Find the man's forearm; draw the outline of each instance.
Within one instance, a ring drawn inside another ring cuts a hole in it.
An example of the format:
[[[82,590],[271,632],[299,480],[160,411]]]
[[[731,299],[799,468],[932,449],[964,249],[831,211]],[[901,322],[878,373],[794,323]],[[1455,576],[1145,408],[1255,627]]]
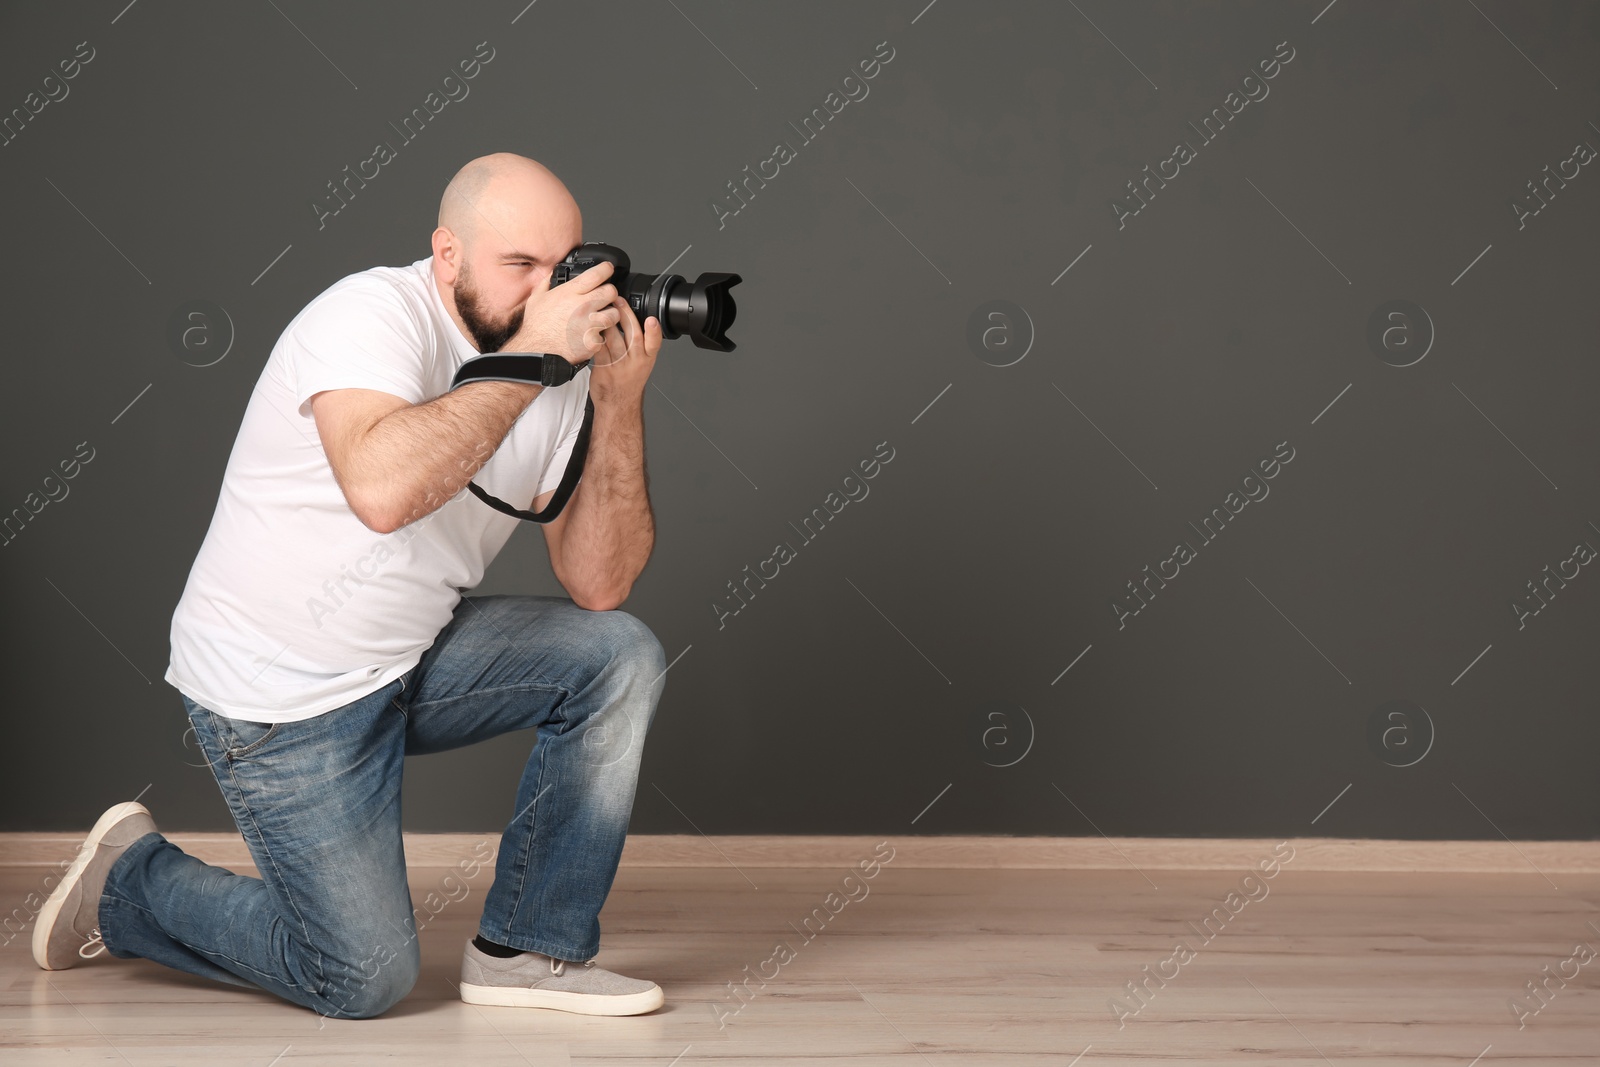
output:
[[[421,404],[401,408],[383,417],[363,435],[347,474],[383,502],[379,510],[389,528],[396,529],[435,511],[458,493],[496,451],[511,427],[542,388],[510,383],[490,382],[469,384]]]
[[[595,405],[589,450],[579,490],[571,500],[562,536],[559,580],[580,605],[607,611],[623,602],[653,551],[655,532],[645,461],[641,402]]]

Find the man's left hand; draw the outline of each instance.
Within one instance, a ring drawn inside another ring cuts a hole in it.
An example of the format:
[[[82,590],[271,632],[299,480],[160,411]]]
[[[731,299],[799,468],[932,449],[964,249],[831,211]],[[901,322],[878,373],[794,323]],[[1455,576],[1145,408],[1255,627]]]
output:
[[[663,338],[660,322],[653,316],[648,315],[642,327],[626,299],[619,295],[613,304],[619,308],[620,322],[604,330],[605,352],[594,356],[591,365],[590,394],[597,407],[606,404],[639,404],[648,378],[653,369]]]

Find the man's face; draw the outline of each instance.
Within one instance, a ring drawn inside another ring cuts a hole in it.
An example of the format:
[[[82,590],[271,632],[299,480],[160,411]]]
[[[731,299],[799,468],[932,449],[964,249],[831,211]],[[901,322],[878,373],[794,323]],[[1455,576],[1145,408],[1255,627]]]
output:
[[[481,353],[497,352],[521,329],[528,300],[536,292],[546,290],[555,267],[582,239],[581,219],[575,210],[564,213],[549,211],[538,214],[528,211],[529,223],[514,229],[506,225],[490,229],[466,249],[453,288],[457,312]]]
[[[525,295],[521,302],[512,301],[510,307],[496,307],[491,298],[479,288],[474,274],[468,261],[464,261],[453,288],[458,313],[470,333],[479,352],[486,353],[497,352],[520,329],[524,314]]]

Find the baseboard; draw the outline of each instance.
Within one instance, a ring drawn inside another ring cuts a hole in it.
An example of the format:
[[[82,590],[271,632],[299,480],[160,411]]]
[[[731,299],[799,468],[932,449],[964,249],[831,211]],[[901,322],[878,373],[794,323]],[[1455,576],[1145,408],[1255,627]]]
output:
[[[1141,870],[1245,870],[1273,857],[1277,839],[948,836],[926,835],[838,836],[730,835],[636,835],[628,837],[621,863],[623,867],[847,868],[873,856],[881,841],[894,848],[894,868]],[[1600,841],[1509,841],[1294,838],[1292,866],[1295,870],[1373,872],[1600,873]],[[498,845],[498,832],[486,833],[405,833],[404,842],[409,866],[447,867],[482,859]],[[46,833],[0,833],[0,867],[48,867],[71,859],[83,836]],[[242,838],[231,833],[170,833],[166,837],[188,853],[207,862],[232,869],[254,865]]]

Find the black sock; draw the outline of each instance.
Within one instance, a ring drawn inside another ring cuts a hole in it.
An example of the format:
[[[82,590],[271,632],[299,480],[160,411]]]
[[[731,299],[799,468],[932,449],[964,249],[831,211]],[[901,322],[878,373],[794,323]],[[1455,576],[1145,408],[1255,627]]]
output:
[[[481,934],[474,937],[472,944],[486,955],[499,958],[508,958],[521,954],[523,951],[486,940]]]

